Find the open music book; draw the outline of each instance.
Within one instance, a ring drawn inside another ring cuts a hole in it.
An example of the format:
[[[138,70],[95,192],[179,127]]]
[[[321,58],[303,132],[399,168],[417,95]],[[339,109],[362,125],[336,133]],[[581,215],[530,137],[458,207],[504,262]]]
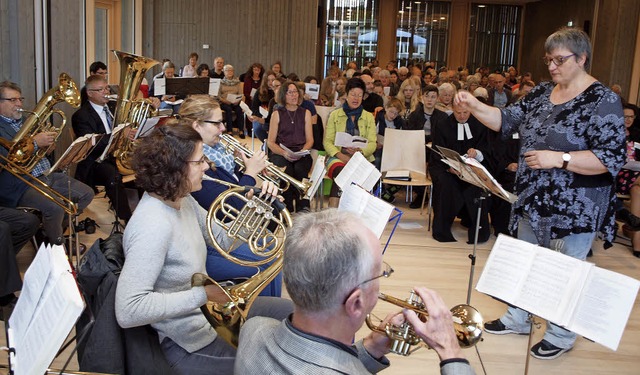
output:
[[[107,158],[118,148],[123,136],[126,132],[123,130],[131,128],[133,123],[123,123],[118,125],[113,129],[110,137],[109,142],[104,151],[97,161],[100,162],[104,161]]]
[[[8,346],[15,349],[15,353],[10,356],[11,368],[15,375],[26,374],[43,374],[52,361],[83,310],[84,304],[74,278],[66,255],[63,247],[58,245],[52,247],[42,245],[25,274],[23,286],[18,301],[9,321],[8,336]]]
[[[338,147],[347,147],[358,148],[362,149],[366,147],[368,142],[366,138],[359,136],[353,136],[348,133],[344,132],[337,132],[335,136],[334,144]]]
[[[311,186],[310,187],[305,194],[303,198],[306,199],[311,199],[316,193],[322,182],[325,175],[326,175],[325,156],[320,154],[315,161],[311,174],[310,179]]]
[[[45,176],[59,169],[63,169],[73,163],[77,163],[86,158],[86,157],[97,144],[105,134],[87,134],[74,140],[64,153],[49,170],[45,172]]]
[[[371,191],[380,178],[381,174],[372,163],[367,160],[359,151],[352,156],[343,169],[334,180],[343,191],[351,182],[361,186],[366,190]]]
[[[352,212],[362,219],[365,225],[380,239],[392,213],[394,206],[372,195],[361,187],[351,183],[343,192],[339,204],[338,210]]]
[[[640,284],[638,280],[598,267],[593,264],[520,240],[504,235],[500,235],[493,247],[476,287],[478,291],[490,295],[557,324],[613,350],[617,349],[629,316],[634,304]]]
[[[471,184],[479,187],[511,203],[517,201],[517,196],[503,189],[502,187],[480,162],[475,159],[460,155],[456,151],[440,146],[436,146],[437,150],[433,148],[431,150],[442,156],[442,161],[453,169],[461,179]]]

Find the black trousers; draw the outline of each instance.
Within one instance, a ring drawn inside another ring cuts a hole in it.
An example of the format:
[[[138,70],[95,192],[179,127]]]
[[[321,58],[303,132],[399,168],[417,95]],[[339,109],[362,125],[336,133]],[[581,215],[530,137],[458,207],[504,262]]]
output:
[[[272,163],[280,167],[285,167],[285,173],[297,180],[301,181],[305,178],[308,178],[312,165],[313,161],[310,155],[305,156],[298,160],[292,162],[284,158],[283,156],[275,154],[271,154],[270,158]],[[282,193],[287,208],[290,212],[294,212],[294,200],[295,202],[295,209],[298,211],[304,208],[310,208],[310,201],[307,199],[303,199],[298,191],[293,187],[291,187]]]
[[[224,112],[227,130],[231,131],[234,127],[238,129],[242,132],[244,128],[244,120],[242,108],[238,105],[234,104],[228,104],[220,103],[220,107]],[[236,121],[233,121],[233,115],[234,111],[236,115]]]
[[[0,296],[4,296],[17,291],[21,289],[22,285],[21,278],[16,259],[16,255],[30,238],[35,234],[39,227],[40,223],[38,218],[33,214],[10,208],[0,207]]]
[[[91,169],[93,176],[92,182],[96,185],[101,185],[105,186],[105,192],[116,211],[119,218],[127,221],[132,217],[132,212],[127,199],[125,188],[122,182],[122,176],[118,173],[116,164],[110,160],[106,160],[100,163],[94,163]]]

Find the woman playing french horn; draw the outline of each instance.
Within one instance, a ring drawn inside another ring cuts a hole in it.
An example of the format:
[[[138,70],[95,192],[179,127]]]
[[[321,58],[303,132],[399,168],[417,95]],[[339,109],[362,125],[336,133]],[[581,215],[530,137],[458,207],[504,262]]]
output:
[[[221,108],[217,101],[206,95],[195,95],[186,99],[182,105],[179,114],[181,121],[196,130],[202,138],[204,155],[213,163],[212,167],[205,172],[211,178],[242,186],[256,186],[257,176],[267,167],[267,157],[263,151],[256,151],[250,159],[241,153],[245,167],[244,173],[228,172],[235,169],[234,156],[226,152],[220,143],[220,135],[226,131],[226,126]],[[255,267],[245,267],[226,260],[218,251],[209,246],[207,258],[207,272],[210,277],[219,280],[253,276],[256,272]],[[228,190],[228,186],[215,181],[203,180],[201,190],[192,192],[192,196],[207,211],[219,195]],[[280,296],[282,289],[282,279],[279,275],[259,294],[265,296]],[[244,260],[257,260],[256,256],[251,252],[246,244],[242,244],[239,248],[234,251],[234,255]],[[262,183],[262,190],[275,197],[278,191],[277,186],[272,183]],[[246,201],[230,196],[227,202],[239,211],[244,205]],[[266,268],[270,264],[264,264],[260,269]]]
[[[150,324],[158,333],[163,351],[169,363],[178,373],[191,374],[218,373],[225,374],[233,372],[235,349],[217,335],[199,309],[208,301],[227,302],[226,298],[217,286],[191,287],[191,275],[205,272],[206,244],[212,245],[205,222],[206,212],[189,193],[202,189],[202,177],[209,166],[203,152],[203,143],[200,134],[191,127],[183,124],[175,124],[174,120],[169,124],[161,126],[139,141],[133,155],[132,165],[137,177],[137,185],[146,190],[125,230],[123,242],[126,261],[121,272],[116,293],[115,311],[118,322],[124,328]],[[289,301],[275,298],[258,297],[250,311],[250,316],[259,315],[283,319],[293,310]],[[224,243],[226,235],[220,227],[214,226],[211,231],[219,242]]]

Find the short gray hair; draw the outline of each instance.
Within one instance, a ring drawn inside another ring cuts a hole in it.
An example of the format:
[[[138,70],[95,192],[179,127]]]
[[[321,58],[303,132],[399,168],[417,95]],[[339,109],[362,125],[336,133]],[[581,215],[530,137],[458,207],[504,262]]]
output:
[[[565,48],[572,52],[575,56],[576,60],[584,54],[586,57],[584,68],[585,70],[589,70],[591,62],[592,52],[592,46],[588,35],[583,31],[577,28],[563,27],[549,36],[546,40],[544,47],[547,54],[558,48]]]
[[[284,254],[283,277],[289,295],[296,307],[306,312],[329,312],[341,306],[348,293],[360,283],[371,277],[374,265],[374,261],[369,246],[363,236],[364,224],[353,214],[332,209],[298,216],[292,229],[288,231]]]
[[[223,66],[223,71],[227,72],[226,71],[231,69],[235,71],[234,67],[230,64],[227,64]]]

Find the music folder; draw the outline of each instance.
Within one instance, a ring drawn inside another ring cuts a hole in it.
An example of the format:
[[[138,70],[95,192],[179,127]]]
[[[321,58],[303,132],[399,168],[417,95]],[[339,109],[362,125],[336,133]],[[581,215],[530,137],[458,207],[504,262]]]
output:
[[[105,134],[87,134],[77,138],[67,149],[51,168],[43,174],[48,175],[57,170],[63,170],[73,163],[77,163],[85,159],[86,157],[100,141]]]

